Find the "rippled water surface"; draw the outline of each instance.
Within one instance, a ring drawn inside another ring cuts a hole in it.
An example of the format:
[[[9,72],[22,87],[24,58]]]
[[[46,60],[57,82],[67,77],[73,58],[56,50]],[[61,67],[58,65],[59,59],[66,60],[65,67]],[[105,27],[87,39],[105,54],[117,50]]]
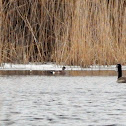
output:
[[[68,126],[73,125],[71,126],[102,125],[126,125],[126,84],[116,84],[116,76],[106,77],[97,76],[89,77],[63,77],[57,76],[59,77],[49,76],[0,76],[0,126],[59,126]]]

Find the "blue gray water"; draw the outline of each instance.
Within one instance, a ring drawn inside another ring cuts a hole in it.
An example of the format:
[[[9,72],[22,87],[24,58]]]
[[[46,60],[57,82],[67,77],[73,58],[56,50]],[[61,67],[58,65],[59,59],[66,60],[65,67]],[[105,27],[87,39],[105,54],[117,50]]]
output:
[[[1,76],[0,79],[0,126],[59,126],[71,126],[69,125],[75,126],[102,125],[100,126],[107,125],[126,125],[126,84],[116,84],[116,76],[106,77],[97,76],[91,77],[63,77],[41,76]]]

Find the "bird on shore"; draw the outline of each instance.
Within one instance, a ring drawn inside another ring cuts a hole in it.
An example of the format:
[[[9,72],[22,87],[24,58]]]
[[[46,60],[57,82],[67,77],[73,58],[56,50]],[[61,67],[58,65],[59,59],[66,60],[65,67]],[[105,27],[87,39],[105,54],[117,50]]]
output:
[[[55,71],[50,71],[51,74],[56,75],[64,75],[65,73],[65,71],[66,67],[64,66],[63,65],[62,70],[58,71],[53,70]]]
[[[122,77],[122,68],[121,64],[117,64],[116,66],[118,74],[117,82],[120,83],[126,83],[126,77]]]

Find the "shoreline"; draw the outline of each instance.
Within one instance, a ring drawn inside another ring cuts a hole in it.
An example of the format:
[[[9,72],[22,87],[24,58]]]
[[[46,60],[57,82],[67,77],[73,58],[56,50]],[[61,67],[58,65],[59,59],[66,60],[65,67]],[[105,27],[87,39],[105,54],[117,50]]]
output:
[[[65,72],[65,74],[63,75],[55,75],[50,72],[51,71],[57,71],[62,70],[63,65],[57,65],[53,63],[49,63],[43,64],[38,63],[36,64],[37,63],[21,64],[15,64],[5,63],[0,66],[0,75],[31,75],[49,76],[117,76],[116,68],[115,65],[107,66],[90,66],[87,68],[82,68],[79,66],[64,66],[66,67]],[[125,75],[126,73],[126,66],[122,66],[123,72]]]
[[[83,69],[83,71],[77,70],[72,71],[74,70],[69,71],[71,70],[66,70],[64,74],[53,74],[49,71],[51,70],[0,70],[0,75],[10,75],[8,76],[15,75],[31,75],[46,76],[68,76],[66,77],[73,76],[117,76],[117,72],[113,70],[99,70],[99,71],[97,70],[93,71],[95,70],[90,71],[92,70],[87,71],[89,70],[84,71]],[[126,75],[126,70],[125,73]]]

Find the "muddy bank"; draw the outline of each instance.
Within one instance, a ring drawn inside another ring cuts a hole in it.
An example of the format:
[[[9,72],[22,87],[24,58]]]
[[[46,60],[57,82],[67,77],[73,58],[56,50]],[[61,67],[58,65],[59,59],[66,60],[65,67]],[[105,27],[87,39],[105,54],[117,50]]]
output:
[[[52,71],[46,70],[47,71],[37,70],[31,70],[33,71],[29,70],[5,70],[7,71],[3,70],[0,70],[0,75],[33,75],[48,76],[117,76],[117,72],[113,70],[96,70],[98,71],[94,70],[88,70],[90,71],[86,70],[81,70],[83,71],[78,70],[74,71],[70,70],[68,72],[68,70],[63,73],[57,74],[57,70],[56,72],[55,70],[56,74],[53,74]],[[124,76],[126,73],[126,71],[123,71]]]

